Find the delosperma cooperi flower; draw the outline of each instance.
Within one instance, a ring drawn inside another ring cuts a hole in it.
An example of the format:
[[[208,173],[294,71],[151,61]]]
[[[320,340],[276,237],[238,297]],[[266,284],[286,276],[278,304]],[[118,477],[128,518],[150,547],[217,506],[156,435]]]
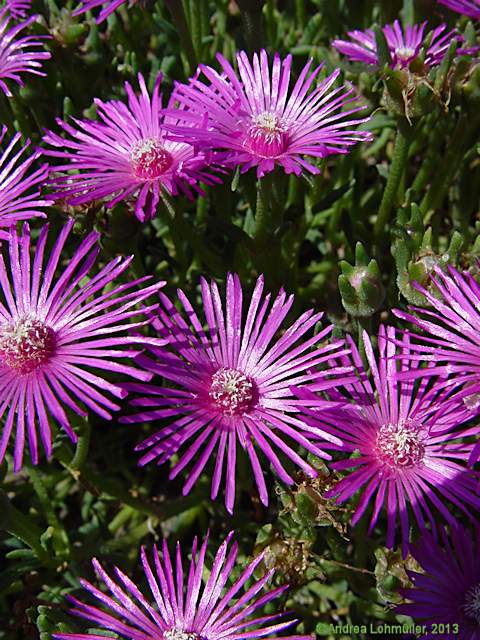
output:
[[[480,20],[480,0],[438,0],[439,3],[443,5],[456,12],[475,19]]]
[[[138,0],[81,0],[81,6],[74,11],[72,15],[76,16],[80,15],[88,11],[96,9],[101,7],[101,10],[96,20],[99,25],[102,22],[107,18],[119,7],[123,4],[129,3],[131,5],[135,4]]]
[[[112,382],[100,372],[107,371],[148,381],[152,374],[117,359],[131,359],[138,354],[139,338],[123,334],[130,328],[143,325],[146,321],[131,321],[139,312],[137,305],[158,290],[163,282],[141,289],[137,288],[148,277],[112,286],[114,280],[128,269],[131,258],[115,258],[87,280],[98,253],[97,241],[100,234],[93,232],[86,237],[59,276],[54,277],[61,263],[63,249],[74,223],[70,220],[60,232],[46,260],[48,225],[43,226],[32,259],[30,255],[31,242],[29,229],[26,224],[20,236],[13,228],[8,246],[10,262],[9,269],[0,254],[0,286],[4,301],[0,303],[0,417],[4,418],[0,440],[0,462],[4,458],[7,447],[14,434],[14,470],[18,471],[22,466],[27,436],[32,463],[38,463],[38,432],[48,457],[52,454],[51,419],[76,442],[76,437],[63,406],[84,417],[89,409],[107,420],[119,407],[110,397],[124,398],[125,392],[116,382]],[[143,310],[148,313],[155,305]],[[111,287],[104,293],[106,284]]]
[[[266,637],[287,640],[312,640],[312,636],[301,635],[285,636],[275,635],[294,625],[298,620],[285,620],[285,612],[258,615],[264,605],[273,601],[287,590],[287,584],[268,591],[263,591],[275,572],[270,569],[263,577],[251,583],[252,576],[263,560],[265,554],[260,554],[247,564],[233,583],[231,579],[239,549],[237,543],[228,548],[233,534],[229,534],[217,551],[207,579],[203,582],[206,565],[205,559],[208,541],[208,534],[199,550],[196,537],[193,544],[188,572],[185,572],[179,543],[173,559],[164,540],[161,551],[154,545],[151,560],[143,547],[141,553],[142,569],[152,595],[150,598],[142,593],[137,585],[117,567],[114,568],[115,580],[108,574],[96,558],[92,564],[107,591],[102,591],[86,580],[81,580],[82,587],[101,604],[102,608],[87,604],[75,597],[67,597],[73,606],[71,613],[104,632],[112,632],[127,640],[253,640]],[[96,640],[106,636],[84,633],[52,633],[55,640]]]
[[[48,166],[45,162],[36,170],[29,172],[32,165],[41,154],[36,152],[25,158],[21,157],[28,150],[29,143],[16,148],[22,136],[17,132],[9,141],[0,157],[0,239],[8,237],[6,230],[18,221],[27,220],[33,217],[45,217],[44,209],[50,204],[48,200],[41,199],[40,188],[45,182],[48,176]],[[8,129],[4,126],[0,134],[0,144],[4,141]]]
[[[408,25],[403,29],[399,21],[395,20],[392,25],[386,25],[383,30],[392,60],[392,67],[406,68],[417,58],[426,41],[425,30],[427,23]],[[351,60],[373,65],[379,64],[375,34],[372,28],[365,31],[354,30],[348,33],[351,41],[338,39],[332,41],[332,46]],[[428,46],[423,64],[428,68],[439,65],[448,50],[453,37],[462,42],[463,38],[455,30],[447,31],[447,24],[442,24],[432,30],[431,35],[428,40]]]
[[[7,5],[0,10],[0,89],[9,97],[13,96],[6,81],[10,80],[20,86],[25,86],[21,74],[32,74],[42,76],[46,75],[41,69],[43,62],[51,57],[50,52],[44,50],[43,41],[47,36],[19,36],[23,30],[35,21],[37,16],[33,15],[26,20],[10,27],[11,15]]]
[[[440,634],[442,638],[457,638],[461,640],[480,640],[480,564],[478,560],[480,552],[480,531],[477,527],[473,532],[456,525],[449,535],[442,528],[440,540],[427,533],[415,544],[410,546],[410,552],[424,572],[406,571],[414,586],[398,590],[409,601],[397,607],[394,612],[413,617],[419,626],[425,624],[426,630],[419,637],[425,640],[433,640],[440,635],[434,631],[443,630]]]
[[[212,174],[208,166],[206,154],[197,150],[189,143],[169,140],[163,125],[166,120],[174,124],[176,119],[162,115],[160,91],[161,73],[157,78],[151,98],[143,77],[139,74],[140,95],[136,95],[129,83],[124,83],[129,105],[117,100],[106,102],[95,99],[100,121],[72,119],[72,124],[57,119],[59,125],[68,136],[64,138],[50,130],[43,139],[50,147],[43,152],[62,161],[55,169],[60,175],[52,181],[55,199],[66,199],[71,205],[80,205],[96,200],[106,200],[108,209],[122,200],[133,200],[135,214],[141,222],[153,218],[163,190],[173,195],[184,193],[191,197],[191,192],[201,192],[198,182],[209,184],[219,183],[220,179]]]
[[[341,441],[340,445],[331,442],[321,443],[321,447],[343,453],[347,458],[330,463],[330,468],[347,473],[326,495],[342,503],[358,492],[363,492],[350,523],[355,526],[372,503],[374,508],[370,518],[369,533],[373,531],[382,509],[386,508],[387,522],[386,545],[391,548],[394,544],[396,523],[399,519],[404,556],[408,547],[410,522],[408,503],[422,533],[426,531],[426,521],[435,530],[437,525],[431,510],[431,506],[451,524],[456,524],[456,517],[446,508],[449,502],[471,519],[479,508],[478,477],[465,466],[474,446],[461,439],[475,434],[479,427],[469,427],[468,411],[462,404],[451,399],[451,390],[426,378],[416,384],[410,380],[403,380],[404,371],[420,366],[418,362],[410,360],[411,348],[408,334],[404,335],[398,347],[394,328],[381,326],[378,337],[379,356],[375,356],[369,336],[363,332],[364,346],[373,384],[365,370],[358,349],[350,338],[349,343],[353,360],[358,372],[358,380],[345,388],[348,394],[338,395],[339,407],[325,410],[320,399],[318,410],[313,405],[312,390],[298,390],[298,397],[311,405],[304,409],[307,423],[326,431]],[[349,457],[355,452],[359,452],[358,457]]]
[[[259,178],[279,165],[287,172],[299,175],[303,172],[318,174],[320,169],[308,159],[323,158],[332,154],[346,154],[355,143],[372,140],[371,132],[356,129],[369,119],[352,117],[364,108],[350,104],[357,99],[353,88],[344,86],[334,87],[341,70],[335,71],[324,79],[317,81],[323,65],[311,71],[312,59],[304,67],[291,88],[292,55],[282,60],[276,53],[271,66],[263,49],[260,54],[254,53],[252,63],[244,51],[237,54],[238,74],[224,57],[217,53],[217,58],[221,66],[221,73],[206,65],[199,65],[205,80],[198,74],[186,84],[177,84],[173,96],[183,108],[179,120],[184,119],[184,125],[170,128],[180,136],[189,134],[206,147],[225,152],[225,161],[232,166],[241,165],[243,172],[255,166]]]
[[[145,452],[139,463],[145,464],[156,459],[163,464],[182,448],[179,459],[169,474],[173,479],[196,458],[183,489],[184,495],[190,491],[211,458],[215,461],[211,487],[211,498],[216,499],[224,473],[226,488],[225,503],[228,511],[233,512],[236,488],[236,453],[238,444],[245,451],[250,461],[261,502],[268,505],[268,493],[258,449],[282,482],[292,485],[293,479],[277,454],[283,454],[285,458],[311,476],[317,473],[298,451],[300,447],[320,457],[329,457],[313,442],[313,438],[329,438],[325,432],[305,425],[299,413],[299,404],[290,391],[291,386],[315,381],[318,386],[327,389],[348,380],[351,367],[319,368],[335,354],[345,354],[342,341],[325,342],[333,327],[329,326],[313,336],[304,338],[322,317],[323,313],[305,312],[277,340],[275,337],[293,303],[293,296],[280,292],[269,311],[270,294],[264,295],[263,277],[258,279],[244,319],[243,314],[243,291],[237,275],[227,277],[226,304],[224,308],[216,282],[201,281],[203,308],[208,330],[203,330],[201,321],[184,293],[179,290],[178,297],[189,323],[167,297],[161,293],[161,305],[153,324],[161,338],[170,340],[166,348],[146,347],[151,352],[136,359],[138,365],[169,382],[143,384],[127,383],[126,388],[140,396],[130,401],[137,413],[119,418],[124,423],[170,420],[136,448]]]

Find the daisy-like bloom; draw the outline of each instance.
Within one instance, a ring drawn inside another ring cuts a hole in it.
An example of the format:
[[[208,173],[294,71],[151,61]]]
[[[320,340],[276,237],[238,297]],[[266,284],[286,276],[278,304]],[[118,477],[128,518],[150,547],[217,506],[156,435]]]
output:
[[[162,283],[138,290],[138,286],[147,278],[113,286],[103,294],[104,288],[126,271],[132,258],[115,258],[87,280],[98,253],[97,241],[100,234],[92,232],[82,242],[59,277],[55,277],[65,243],[74,223],[70,220],[60,232],[46,260],[48,225],[42,228],[32,260],[30,256],[30,233],[26,224],[20,237],[13,228],[9,245],[10,268],[5,265],[4,257],[0,254],[0,284],[3,300],[0,305],[0,417],[4,419],[0,440],[0,462],[4,457],[8,443],[15,431],[14,470],[18,471],[22,466],[26,433],[33,464],[38,462],[38,431],[48,457],[52,454],[51,418],[75,441],[76,437],[63,406],[82,416],[87,415],[85,407],[106,419],[111,419],[111,412],[120,409],[109,396],[121,398],[126,395],[124,390],[100,375],[104,370],[146,381],[152,377],[149,373],[116,361],[120,358],[133,358],[140,352],[132,347],[140,342],[137,337],[120,335],[132,326],[137,327],[147,322],[130,322],[139,312],[136,305],[158,290]]]
[[[97,24],[99,24],[107,18],[120,6],[128,2],[130,6],[136,4],[137,0],[81,0],[81,6],[73,12],[74,17],[93,9],[102,8],[96,20]]]
[[[453,266],[449,265],[447,274],[437,266],[431,279],[434,292],[428,290],[415,282],[413,286],[422,293],[434,310],[415,307],[409,307],[413,314],[399,310],[393,310],[396,316],[413,324],[424,332],[421,334],[412,334],[416,342],[411,346],[418,360],[431,361],[434,365],[431,371],[445,377],[450,376],[449,384],[460,389],[457,396],[463,399],[466,407],[474,414],[480,411],[480,286],[470,273],[459,273]],[[480,456],[480,442],[472,453],[472,461]],[[422,375],[423,370],[418,370],[417,375]]]
[[[0,239],[5,239],[9,235],[3,230],[10,227],[18,221],[25,220],[38,216],[46,217],[42,209],[50,204],[49,202],[40,198],[40,188],[45,182],[48,176],[48,165],[44,164],[35,171],[28,173],[32,165],[39,156],[39,151],[22,160],[22,156],[28,148],[28,142],[20,148],[16,148],[22,134],[16,133],[6,147],[0,158]],[[7,129],[4,125],[0,134],[0,144],[4,139]]]
[[[480,19],[480,0],[438,0],[439,3],[458,13],[471,17],[475,19]]]
[[[140,96],[136,95],[129,83],[125,83],[128,105],[117,100],[105,102],[95,99],[101,121],[72,119],[72,124],[56,120],[68,137],[64,138],[53,132],[48,132],[44,139],[52,148],[43,151],[47,155],[59,158],[64,162],[55,168],[61,175],[52,181],[56,192],[52,197],[66,199],[71,205],[80,205],[96,200],[107,199],[107,207],[112,207],[122,199],[135,200],[135,214],[140,221],[148,220],[155,215],[162,188],[172,195],[182,192],[192,197],[191,190],[202,193],[197,183],[201,181],[207,184],[220,182],[219,178],[208,173],[206,153],[199,152],[186,142],[168,140],[163,126],[165,118],[161,112],[161,98],[159,94],[161,75],[157,78],[152,97],[148,93],[143,76],[139,74]],[[168,121],[175,123],[175,119],[168,117]]]
[[[173,479],[196,457],[183,489],[184,496],[189,492],[212,456],[215,460],[211,491],[212,500],[216,498],[226,468],[226,508],[232,513],[235,497],[235,477],[237,442],[248,455],[262,504],[268,504],[267,487],[255,445],[270,463],[281,481],[291,485],[293,481],[277,454],[281,453],[313,478],[317,473],[299,454],[300,446],[320,457],[329,458],[311,439],[320,437],[328,438],[328,434],[306,425],[297,415],[300,408],[289,387],[315,381],[322,389],[336,386],[349,379],[351,368],[335,367],[324,370],[318,368],[334,354],[345,354],[342,342],[324,342],[334,327],[330,326],[304,341],[304,336],[313,329],[323,314],[307,311],[283,333],[279,340],[274,339],[293,303],[293,298],[281,290],[269,311],[270,294],[263,295],[264,284],[262,276],[258,280],[243,320],[243,291],[237,275],[227,277],[226,305],[224,309],[217,285],[202,279],[201,288],[207,331],[202,330],[202,323],[184,293],[178,290],[178,298],[188,319],[188,323],[170,300],[161,292],[161,305],[154,325],[161,337],[170,341],[167,349],[148,348],[152,357],[143,354],[136,359],[138,365],[176,385],[174,389],[163,385],[128,383],[126,389],[142,394],[130,404],[141,409],[138,414],[121,417],[120,422],[131,423],[170,419],[168,423],[136,448],[147,451],[140,460],[141,465],[157,459],[160,464],[170,459],[182,446],[187,446],[169,475]]]
[[[403,553],[406,554],[409,535],[408,502],[421,531],[426,532],[425,521],[429,521],[433,531],[436,526],[431,507],[437,510],[449,523],[454,524],[455,520],[445,505],[449,502],[470,517],[469,508],[474,512],[479,509],[478,477],[462,463],[468,460],[473,445],[464,443],[460,439],[473,433],[467,426],[468,410],[460,403],[451,401],[449,389],[435,383],[435,379],[424,378],[418,383],[402,380],[402,374],[410,367],[418,367],[418,362],[408,360],[411,353],[408,334],[404,334],[397,352],[395,329],[381,327],[378,337],[379,355],[376,359],[368,334],[363,334],[366,355],[371,373],[373,385],[363,367],[360,355],[352,340],[349,341],[353,360],[358,372],[358,380],[347,388],[352,404],[347,404],[345,396],[337,408],[320,411],[313,406],[304,410],[308,415],[306,421],[325,430],[343,442],[339,445],[326,443],[325,447],[348,455],[359,452],[359,456],[332,462],[331,468],[348,472],[327,494],[327,498],[336,496],[338,502],[343,503],[361,490],[362,495],[351,521],[354,526],[363,515],[369,505],[374,504],[368,532],[373,530],[383,506],[387,511],[387,547],[393,547],[397,518],[400,522]],[[311,391],[302,390],[297,394],[312,405]]]
[[[439,625],[445,625],[441,637],[462,640],[480,640],[480,564],[478,560],[480,552],[480,529],[476,529],[473,536],[469,531],[458,526],[453,528],[450,537],[442,528],[440,541],[429,534],[422,537],[418,543],[410,547],[410,551],[425,573],[408,571],[408,575],[413,582],[413,588],[400,589],[400,593],[410,601],[397,607],[395,612],[413,617],[418,624],[424,624],[428,630],[420,638],[432,640],[439,637],[429,631],[433,623],[438,630]]]
[[[426,40],[424,34],[427,22],[417,25],[407,25],[404,31],[397,19],[392,25],[386,25],[383,30],[390,52],[393,67],[406,68],[419,54]],[[372,65],[379,65],[375,33],[371,28],[364,31],[355,30],[348,33],[352,41],[336,39],[332,43],[333,47],[352,60]],[[454,30],[445,33],[446,24],[442,24],[432,30],[426,55],[424,65],[429,68],[438,65],[442,60],[450,45],[452,38],[456,38],[460,41],[464,39]]]
[[[24,36],[17,38],[20,33],[37,19],[35,15],[22,22],[10,27],[11,14],[7,5],[0,10],[0,89],[10,98],[12,94],[5,81],[10,80],[21,86],[25,86],[20,74],[27,73],[42,76],[47,75],[41,70],[42,62],[50,58],[51,54],[43,49],[43,40],[49,36]]]
[[[7,7],[9,11],[11,16],[16,20],[22,20],[27,18],[31,9],[31,0],[6,0],[5,6]]]
[[[231,575],[235,565],[238,551],[237,542],[229,548],[232,532],[218,549],[206,581],[202,585],[202,577],[206,570],[205,561],[208,539],[208,535],[200,548],[194,539],[186,582],[180,547],[177,543],[175,556],[173,560],[164,540],[161,553],[154,545],[151,561],[143,547],[141,553],[142,568],[152,596],[145,596],[132,580],[117,567],[114,568],[115,578],[110,577],[97,559],[93,560],[94,569],[106,587],[103,592],[86,580],[81,580],[82,586],[101,604],[102,608],[87,604],[73,597],[68,598],[73,605],[71,613],[92,623],[95,628],[119,635],[95,635],[80,633],[53,633],[55,640],[98,640],[106,637],[112,640],[119,637],[131,640],[232,640],[263,638],[279,638],[276,634],[295,624],[298,620],[281,620],[286,616],[283,612],[261,615],[256,612],[288,590],[286,585],[261,593],[274,574],[273,568],[265,576],[245,587],[264,558],[263,553],[247,564],[236,581],[229,585]],[[282,636],[283,640],[311,640],[312,636],[298,635]]]
[[[319,173],[318,167],[308,161],[308,157],[323,158],[331,154],[346,153],[353,144],[372,138],[371,133],[354,129],[369,118],[358,119],[350,117],[363,108],[358,106],[341,111],[355,99],[354,89],[343,86],[334,87],[340,69],[316,84],[322,65],[311,71],[312,59],[306,64],[292,89],[290,83],[292,56],[288,55],[283,61],[276,53],[271,69],[266,52],[262,50],[260,55],[254,54],[252,64],[244,51],[237,54],[238,76],[228,61],[217,53],[222,70],[221,74],[209,66],[200,65],[205,81],[198,74],[186,85],[178,84],[173,96],[184,109],[181,116],[194,130],[181,126],[171,129],[181,135],[192,135],[203,145],[227,152],[230,165],[242,165],[242,172],[256,166],[259,178],[279,165],[288,173],[300,174],[305,171],[315,174]]]

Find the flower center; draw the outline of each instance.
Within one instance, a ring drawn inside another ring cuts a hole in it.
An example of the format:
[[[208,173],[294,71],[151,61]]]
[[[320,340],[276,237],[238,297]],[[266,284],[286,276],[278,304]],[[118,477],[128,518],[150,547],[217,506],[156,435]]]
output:
[[[174,628],[163,633],[163,640],[200,640],[200,636],[195,633],[191,632],[187,632]]]
[[[416,50],[409,47],[399,47],[395,49],[395,56],[399,62],[408,63],[411,59],[415,57],[416,53]]]
[[[391,467],[411,467],[419,463],[423,460],[425,452],[425,447],[423,443],[424,438],[418,426],[406,423],[397,425],[387,424],[382,426],[377,433],[375,450],[383,462]]]
[[[157,178],[170,168],[173,162],[173,157],[162,145],[158,139],[154,138],[148,138],[137,141],[132,148],[130,158],[134,175],[138,178],[146,180]]]
[[[54,354],[56,346],[55,332],[41,321],[29,318],[18,319],[14,324],[0,327],[0,363],[21,374],[29,373],[47,362]]]
[[[277,115],[269,112],[264,112],[257,115],[252,118],[244,144],[246,148],[256,155],[268,158],[277,156],[284,152],[287,146],[288,138],[285,127]]]
[[[246,413],[250,408],[254,394],[254,386],[252,381],[240,371],[230,368],[223,368],[213,374],[209,392],[209,396],[220,411],[225,415],[231,416]]]
[[[475,620],[480,625],[480,583],[473,587],[467,592],[466,597],[465,603],[463,606],[463,610],[466,616],[470,618]]]

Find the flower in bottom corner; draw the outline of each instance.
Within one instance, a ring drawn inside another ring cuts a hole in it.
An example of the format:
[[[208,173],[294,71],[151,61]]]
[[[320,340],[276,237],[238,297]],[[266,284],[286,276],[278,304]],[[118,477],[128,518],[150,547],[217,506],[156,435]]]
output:
[[[330,458],[314,443],[314,438],[329,438],[328,433],[305,425],[301,415],[301,405],[290,391],[290,387],[315,382],[324,389],[340,385],[350,378],[351,367],[328,367],[329,358],[346,353],[341,340],[327,340],[334,327],[330,326],[307,338],[324,314],[307,311],[277,337],[295,299],[281,290],[271,305],[271,294],[264,294],[264,277],[258,279],[249,303],[244,308],[244,294],[239,276],[230,274],[227,279],[226,302],[224,306],[217,284],[201,279],[201,291],[205,322],[198,316],[183,291],[178,290],[178,299],[185,312],[180,312],[164,294],[153,325],[162,339],[169,341],[165,348],[147,347],[148,352],[136,359],[137,364],[157,376],[150,384],[125,383],[125,388],[137,394],[130,404],[138,412],[119,418],[122,423],[157,422],[155,432],[136,448],[145,452],[139,464],[158,460],[158,464],[166,463],[178,452],[179,458],[169,475],[172,480],[192,462],[183,490],[184,495],[190,491],[211,459],[214,463],[211,486],[211,498],[216,499],[223,476],[226,488],[224,503],[231,514],[235,503],[237,460],[240,448],[250,464],[261,502],[268,505],[268,491],[261,462],[270,463],[275,474],[284,484],[294,484],[287,465],[299,468],[312,478],[318,474],[306,460],[306,450],[319,457]]]
[[[394,328],[381,326],[378,337],[378,357],[376,357],[369,336],[364,332],[363,337],[366,357],[371,374],[367,373],[356,345],[350,340],[351,354],[358,372],[358,379],[346,389],[346,394],[336,394],[339,407],[327,410],[315,408],[311,391],[304,389],[298,392],[298,397],[311,403],[304,419],[315,427],[325,430],[342,441],[340,446],[327,442],[318,444],[328,450],[335,450],[343,454],[343,459],[331,462],[331,468],[345,473],[344,477],[324,495],[343,503],[360,493],[351,522],[353,527],[368,512],[370,534],[373,530],[383,509],[386,513],[386,544],[390,548],[394,547],[396,526],[398,522],[404,557],[407,552],[411,523],[416,522],[422,535],[427,531],[427,522],[434,532],[437,527],[434,511],[453,526],[458,520],[452,509],[473,521],[480,506],[478,474],[468,469],[467,462],[474,446],[467,438],[478,434],[478,426],[470,426],[470,415],[463,403],[456,400],[451,388],[440,383],[435,376],[416,382],[403,378],[406,372],[419,366],[417,361],[410,361],[411,350],[408,333],[398,342]]]
[[[27,441],[32,462],[38,464],[39,438],[49,458],[52,453],[52,422],[62,428],[72,440],[77,441],[68,416],[68,410],[85,417],[88,409],[106,419],[111,419],[112,412],[120,408],[110,397],[124,398],[125,390],[105,376],[106,371],[147,381],[152,375],[118,359],[130,360],[139,354],[139,346],[149,338],[125,335],[131,327],[139,327],[147,322],[138,319],[139,311],[137,305],[156,292],[165,283],[158,283],[145,288],[138,288],[149,277],[113,284],[127,270],[133,257],[113,259],[94,274],[90,273],[98,255],[98,235],[95,231],[87,235],[61,273],[57,275],[65,244],[73,226],[72,219],[59,232],[53,246],[48,245],[48,226],[44,224],[32,255],[30,232],[27,224],[20,235],[12,228],[7,251],[9,266],[0,252],[0,418],[4,420],[0,432],[0,463],[4,458],[9,441],[14,438],[14,472],[21,469]],[[147,313],[154,305],[141,310]]]
[[[480,640],[480,529],[476,528],[473,533],[461,527],[453,527],[450,536],[442,528],[440,539],[435,539],[430,533],[423,536],[418,543],[410,547],[410,552],[424,572],[408,571],[409,577],[413,583],[412,587],[399,590],[400,594],[409,601],[395,608],[396,613],[411,616],[417,624],[424,624],[428,630],[420,638],[433,640],[440,637],[461,640]],[[432,634],[432,630],[439,631]]]
[[[284,640],[312,640],[311,635],[276,636],[298,621],[284,619],[286,613],[259,614],[264,605],[274,600],[287,590],[288,584],[269,591],[263,590],[274,574],[273,568],[260,579],[252,581],[253,574],[264,558],[264,554],[259,555],[245,566],[239,577],[232,583],[231,576],[236,564],[238,546],[236,542],[229,548],[232,534],[229,534],[216,553],[208,578],[203,580],[206,567],[205,558],[208,540],[208,535],[199,549],[195,538],[187,573],[183,564],[180,546],[178,542],[173,559],[164,540],[161,551],[154,545],[151,560],[143,547],[141,554],[142,568],[152,596],[141,592],[138,586],[116,566],[113,579],[97,560],[93,559],[93,567],[104,585],[104,592],[85,580],[81,580],[82,587],[101,604],[101,608],[86,603],[74,597],[68,597],[73,606],[70,613],[89,622],[92,630],[103,633],[52,633],[55,640],[112,640],[118,637],[130,640],[236,640],[280,637]],[[114,633],[105,635],[105,631]]]

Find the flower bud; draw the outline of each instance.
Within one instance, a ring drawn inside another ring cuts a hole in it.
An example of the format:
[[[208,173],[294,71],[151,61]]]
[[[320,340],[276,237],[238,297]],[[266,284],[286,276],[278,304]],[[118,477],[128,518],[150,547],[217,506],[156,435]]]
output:
[[[361,243],[357,243],[355,253],[355,265],[351,265],[346,260],[339,263],[342,272],[338,279],[338,283],[343,305],[346,311],[354,317],[368,317],[377,311],[382,305],[385,295],[385,291],[377,262],[369,259]]]

